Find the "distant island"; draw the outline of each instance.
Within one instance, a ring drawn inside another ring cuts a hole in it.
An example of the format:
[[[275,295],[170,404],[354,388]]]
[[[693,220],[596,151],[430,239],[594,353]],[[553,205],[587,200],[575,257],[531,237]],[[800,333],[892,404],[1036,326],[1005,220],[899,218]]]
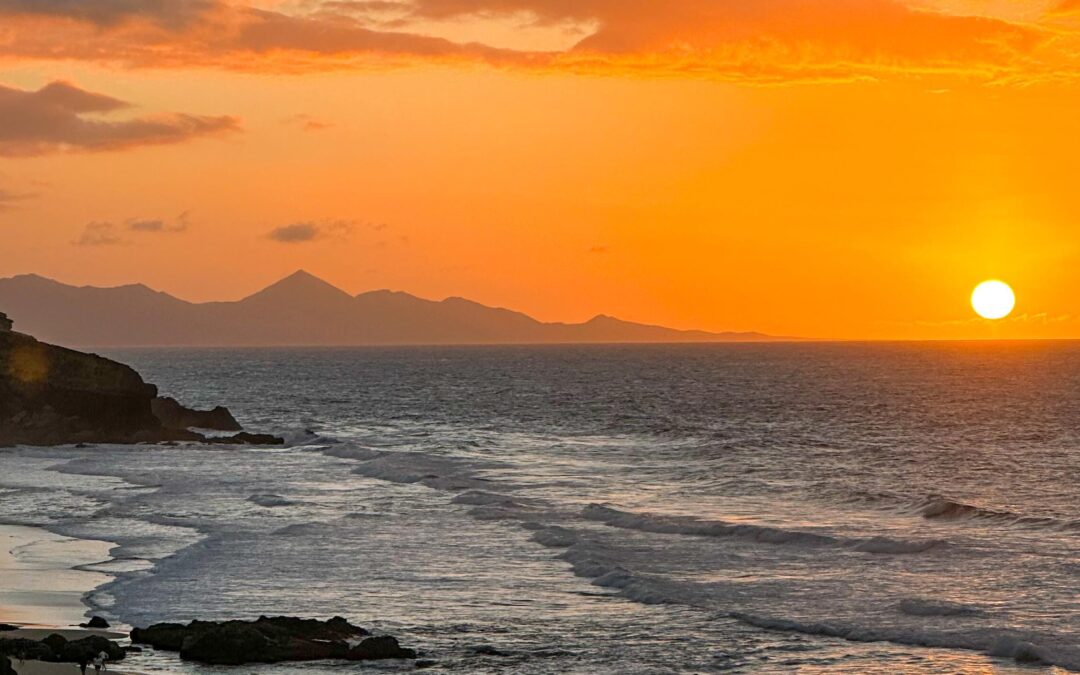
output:
[[[402,292],[379,290],[353,296],[306,272],[299,271],[240,301],[192,303],[138,284],[108,288],[72,286],[34,274],[0,279],[0,307],[26,331],[52,343],[90,347],[158,346],[322,346],[619,343],[761,342],[791,340],[754,332],[714,332],[682,330],[630,322],[602,315],[580,324],[541,322],[523,313],[485,306],[459,297],[434,302]]]

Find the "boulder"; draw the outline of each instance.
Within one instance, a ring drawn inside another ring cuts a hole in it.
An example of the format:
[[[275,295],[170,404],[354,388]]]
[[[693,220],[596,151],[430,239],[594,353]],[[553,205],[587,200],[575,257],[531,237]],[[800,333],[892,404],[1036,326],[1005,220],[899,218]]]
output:
[[[194,427],[198,428],[225,431],[239,431],[243,428],[235,419],[229,410],[223,406],[218,406],[209,411],[186,408],[173,398],[165,397],[157,397],[151,403],[152,412],[165,428],[171,429],[184,430]]]
[[[6,656],[0,655],[0,675],[19,675],[11,663],[10,659]]]
[[[49,646],[39,641],[20,638],[18,639],[0,639],[0,656],[7,656],[20,659],[28,659],[50,661],[55,660],[55,654]]]
[[[118,661],[124,659],[126,655],[125,650],[116,643],[100,636],[90,636],[77,640],[67,641],[60,650],[55,650],[61,662],[78,663],[84,660],[91,660],[103,651],[107,654],[110,661]]]
[[[49,647],[54,653],[59,654],[67,644],[68,640],[60,634],[52,633],[40,641]]]
[[[106,629],[110,627],[110,624],[104,619],[98,616],[93,616],[88,622],[79,624],[82,627],[87,628]]]
[[[415,658],[415,652],[400,647],[395,639],[390,637],[370,638],[369,632],[339,616],[326,621],[291,617],[263,617],[253,621],[205,622],[194,621],[186,625],[173,623],[156,624],[144,629],[137,628],[131,632],[131,642],[151,645],[157,649],[179,652],[182,659],[217,665],[238,665],[248,663],[268,663],[288,661],[308,661],[330,659],[356,659]],[[359,638],[366,638],[354,647],[353,642]]]
[[[389,636],[367,637],[348,652],[346,659],[355,661],[393,659],[413,659],[417,657],[414,650],[401,647],[396,638]]]

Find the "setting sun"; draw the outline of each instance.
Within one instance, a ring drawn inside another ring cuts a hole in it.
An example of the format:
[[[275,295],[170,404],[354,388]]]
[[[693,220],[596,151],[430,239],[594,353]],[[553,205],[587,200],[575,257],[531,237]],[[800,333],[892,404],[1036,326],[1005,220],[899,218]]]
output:
[[[1006,283],[995,280],[980,283],[973,292],[971,299],[972,306],[977,314],[985,319],[996,320],[1007,317],[1014,309],[1016,300],[1014,292]]]

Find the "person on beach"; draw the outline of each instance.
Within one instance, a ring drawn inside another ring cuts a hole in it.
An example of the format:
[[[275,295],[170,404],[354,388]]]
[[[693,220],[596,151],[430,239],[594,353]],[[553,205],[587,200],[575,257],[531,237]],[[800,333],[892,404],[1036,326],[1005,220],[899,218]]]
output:
[[[101,651],[98,656],[101,663],[101,671],[108,671],[107,663],[109,659],[109,654],[105,651]]]
[[[104,667],[104,660],[101,653],[93,659],[93,664],[95,669],[95,673],[100,673]]]
[[[84,657],[79,660],[78,664],[80,668],[81,675],[86,675],[86,669],[88,664],[88,660]]]

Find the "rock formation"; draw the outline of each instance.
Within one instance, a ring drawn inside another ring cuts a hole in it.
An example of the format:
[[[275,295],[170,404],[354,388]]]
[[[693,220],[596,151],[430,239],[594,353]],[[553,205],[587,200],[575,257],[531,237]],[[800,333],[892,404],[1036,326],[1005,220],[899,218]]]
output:
[[[40,342],[31,336],[9,330],[0,330],[0,445],[51,445],[85,443],[128,443],[174,441],[208,441],[202,434],[162,423],[154,413],[157,387],[147,383],[130,367],[102,357]],[[225,408],[206,412],[190,411],[176,403],[179,414],[190,413],[201,422],[240,428]],[[282,439],[258,434],[239,434],[233,437],[215,438],[212,442],[235,443],[280,444]]]
[[[370,636],[370,632],[339,617],[324,621],[291,617],[264,617],[252,621],[236,621],[216,622],[194,621],[188,624],[166,623],[156,624],[144,629],[134,628],[130,636],[133,643],[150,645],[159,650],[178,651],[182,659],[217,665],[240,665],[248,663],[268,663],[333,659],[356,661],[386,659],[414,659],[416,651],[400,647],[396,639],[390,636]]]
[[[193,428],[226,431],[240,431],[243,427],[237,422],[228,409],[223,406],[218,406],[209,411],[197,410],[184,407],[175,399],[167,397],[157,397],[151,403],[151,408],[154,415],[166,428],[182,430]]]

